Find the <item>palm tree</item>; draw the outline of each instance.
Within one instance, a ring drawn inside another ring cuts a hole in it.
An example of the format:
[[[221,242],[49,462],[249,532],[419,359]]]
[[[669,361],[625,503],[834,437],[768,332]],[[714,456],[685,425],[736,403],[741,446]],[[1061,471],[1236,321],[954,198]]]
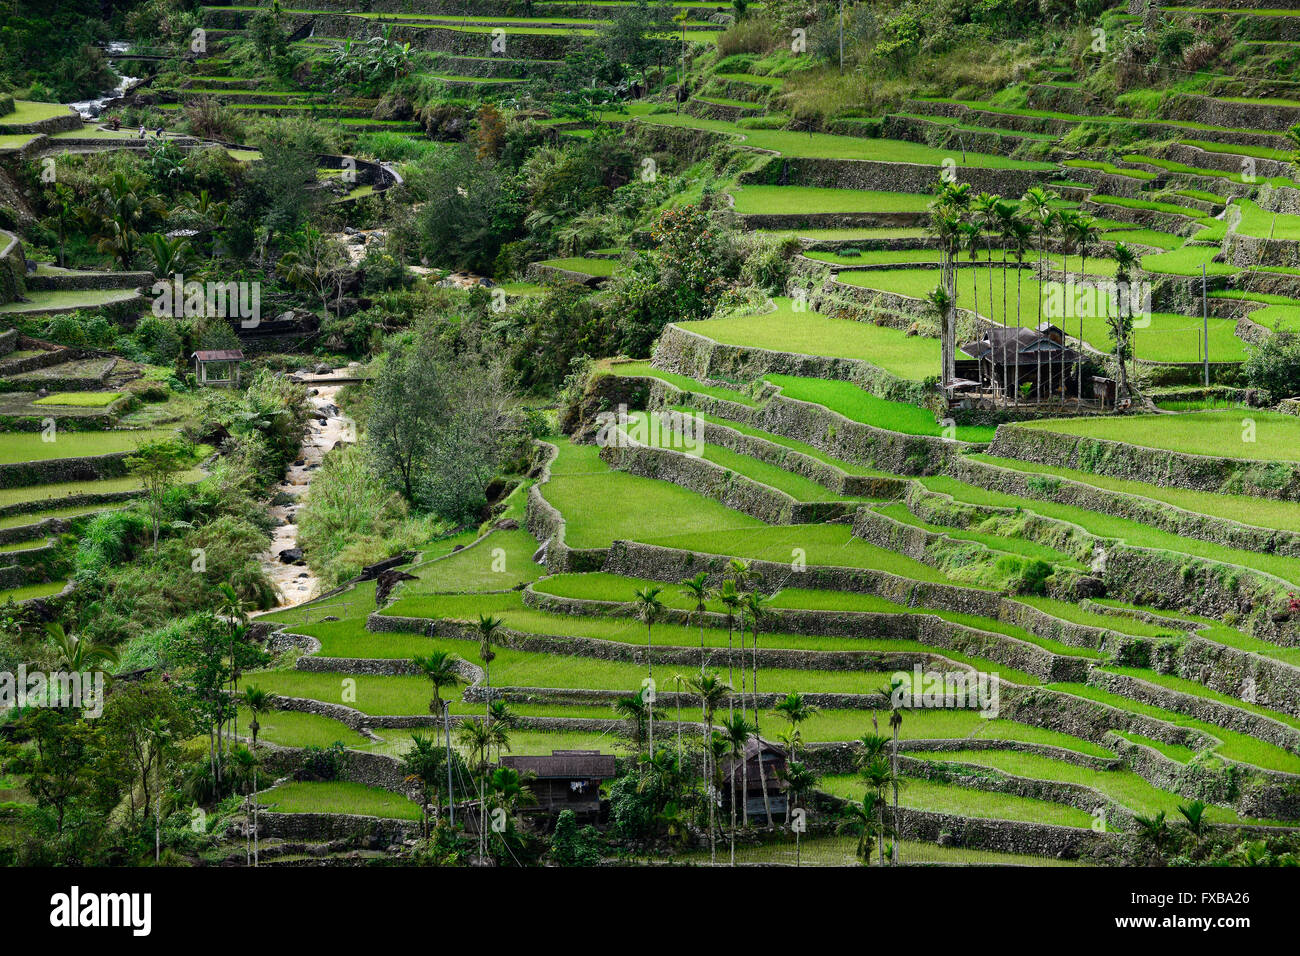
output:
[[[70,187],[63,183],[56,183],[53,187],[51,199],[53,203],[58,226],[59,264],[61,268],[66,268],[65,243],[67,224],[72,217],[77,202],[76,195]]]
[[[648,708],[648,739],[649,753],[652,759],[654,752],[653,729],[653,715],[655,691],[653,685],[653,652],[652,631],[653,625],[664,612],[665,606],[660,598],[663,588],[659,586],[647,586],[634,592],[634,603],[639,619],[645,623],[647,628],[647,657],[649,696],[647,700]]]
[[[183,236],[169,240],[164,234],[150,233],[142,237],[142,242],[146,250],[154,260],[155,274],[161,279],[168,279],[176,273],[184,270],[189,258],[189,239]]]
[[[73,673],[83,672],[97,667],[114,666],[120,663],[118,653],[111,647],[72,635],[68,635],[58,621],[44,624],[46,634],[56,646],[59,663],[64,670]]]
[[[227,621],[230,650],[230,679],[232,695],[237,693],[241,672],[238,655],[238,643],[246,632],[249,622],[246,603],[229,582],[222,582],[216,586],[218,604],[216,614]],[[237,734],[237,713],[233,708],[229,714],[230,726],[229,734],[232,744]]]
[[[705,650],[704,625],[708,602],[713,596],[713,591],[707,584],[707,573],[702,571],[693,578],[687,579],[681,582],[681,595],[693,604],[693,609],[699,625],[701,654],[700,661],[700,670],[703,674],[705,663]]]
[[[891,755],[891,770],[893,789],[893,826],[895,837],[893,848],[892,861],[896,866],[899,862],[899,835],[900,831],[899,816],[899,787],[900,777],[898,759],[899,732],[903,721],[902,710],[892,705],[892,694],[891,703],[890,726],[892,730],[893,741]]]
[[[1048,255],[1047,241],[1051,234],[1058,215],[1052,206],[1052,202],[1060,198],[1058,193],[1040,186],[1033,186],[1023,195],[1022,202],[1029,212],[1029,217],[1039,238],[1039,250],[1045,260]],[[1042,298],[1041,289],[1038,298],[1037,324],[1040,328],[1042,324]],[[1051,275],[1049,267],[1047,277]]]
[[[1098,233],[1095,219],[1085,214],[1076,214],[1069,219],[1069,227],[1080,255],[1081,265],[1080,264],[1081,281],[1086,281],[1086,260],[1089,247],[1096,240]],[[1084,332],[1083,328],[1084,310],[1080,309],[1079,322],[1079,358],[1076,363],[1077,371],[1077,404],[1081,405],[1083,398],[1082,378],[1083,374],[1083,360]]]
[[[1018,207],[1015,203],[999,201],[994,208],[995,224],[1001,243],[1002,300],[1003,308],[1003,326],[1009,326],[1007,319],[1007,270],[1009,263],[1009,250],[1013,243],[1013,224],[1016,220]]]
[[[733,639],[734,627],[742,600],[733,580],[727,579],[718,594],[718,599],[723,606],[728,629],[728,685],[734,688],[733,655]],[[731,710],[734,712],[734,703]]]
[[[431,683],[433,691],[428,710],[437,717],[442,716],[443,706],[441,691],[444,687],[456,687],[463,681],[458,668],[462,658],[444,651],[437,651],[428,655],[412,657],[413,663],[423,676]],[[440,727],[435,724],[435,743],[440,740]]]
[[[884,817],[884,809],[887,803],[885,793],[894,777],[888,761],[882,757],[875,757],[860,770],[861,774],[870,790],[876,798],[878,830],[882,838],[879,847],[879,857],[882,867],[885,861],[883,837],[886,832]]]
[[[865,865],[869,865],[877,828],[877,805],[878,799],[874,793],[866,792],[861,802],[850,802],[843,810],[843,816],[837,827],[837,831],[850,833],[857,837],[856,855]]]
[[[681,711],[683,692],[683,687],[689,684],[690,679],[679,673],[675,673],[672,678],[676,691],[677,714],[676,718],[677,732],[677,759],[681,763],[683,751],[682,738],[682,726]]]
[[[1127,397],[1130,391],[1126,363],[1129,353],[1129,346],[1133,325],[1130,306],[1132,301],[1131,295],[1127,306],[1123,300],[1116,303],[1116,308],[1107,312],[1109,330],[1114,341],[1120,381],[1120,394]],[[1130,279],[1132,270],[1138,260],[1138,256],[1124,242],[1116,242],[1113,253],[1116,264],[1116,275],[1117,287],[1126,286]]]
[[[644,699],[645,688],[641,688],[635,695],[618,698],[613,705],[615,712],[621,717],[631,722],[633,741],[639,755],[644,747],[647,712],[646,703]]]
[[[988,295],[990,306],[990,314],[992,314],[993,288],[993,261],[991,253],[992,238],[997,226],[998,218],[997,207],[1002,197],[998,195],[981,192],[971,200],[972,213],[984,236],[988,270]]]
[[[704,720],[704,776],[708,782],[709,820],[711,863],[716,861],[714,810],[716,802],[716,790],[713,786],[713,776],[710,772],[711,751],[708,744],[713,732],[714,715],[724,699],[730,699],[732,692],[731,685],[723,683],[716,673],[702,673],[689,679],[691,687],[700,697]]]
[[[800,738],[798,728],[801,723],[809,719],[819,711],[818,707],[809,703],[802,693],[792,692],[774,706],[774,714],[781,716],[790,724],[790,734],[788,740],[791,762],[797,760],[797,746]]]
[[[265,691],[255,686],[250,686],[244,690],[244,703],[250,712],[249,728],[252,740],[252,752],[256,755],[258,734],[260,729],[258,718],[268,707],[270,695]],[[253,830],[252,834],[254,867],[258,865],[259,858],[258,805],[254,800],[253,807]],[[257,762],[253,763],[253,793],[258,791],[257,775]]]
[[[1177,808],[1183,819],[1179,824],[1191,834],[1198,845],[1205,832],[1207,823],[1203,817],[1208,805],[1201,800],[1197,799],[1186,805],[1180,804]]]
[[[1134,818],[1139,828],[1139,837],[1150,846],[1157,863],[1163,864],[1163,849],[1169,835],[1169,831],[1165,811],[1161,810],[1152,815],[1135,814]]]
[[[728,743],[733,762],[728,785],[731,792],[730,857],[730,865],[735,866],[735,846],[737,789],[735,777],[738,763],[741,772],[745,803],[745,816],[747,822],[747,762],[745,758],[745,750],[753,729],[746,720],[742,709],[742,713],[733,715],[723,722],[723,733]]]
[[[800,797],[814,789],[819,778],[817,774],[802,763],[796,762],[789,762],[783,773],[783,777],[788,787],[790,803],[788,807],[786,817],[788,823],[792,818],[792,811],[799,808]],[[802,827],[795,829],[796,841],[796,866],[801,864],[801,839]]]
[[[762,623],[770,613],[766,606],[768,599],[755,589],[747,593],[745,601],[745,612],[749,619],[753,635],[752,656],[751,654],[753,680],[752,684],[754,721],[753,726],[756,735],[760,734],[758,694],[758,639]],[[769,829],[774,827],[766,778],[765,760],[763,760],[761,735],[759,738],[759,746],[758,761],[766,821]]]
[[[1018,216],[1011,220],[1010,233],[1013,253],[1017,262],[1017,302],[1016,321],[1017,329],[1022,328],[1022,308],[1023,266],[1026,255],[1029,251],[1034,231],[1033,224]],[[1020,350],[1018,346],[1016,351],[1014,401],[1018,405],[1020,390]]]
[[[490,728],[484,722],[477,719],[462,720],[457,730],[462,746],[476,757],[473,769],[479,780],[479,802],[478,835],[480,862],[486,853],[486,839],[487,825],[484,787],[489,766],[489,754],[493,740]]]
[[[400,764],[405,782],[419,784],[422,791],[422,832],[425,839],[429,838],[429,807],[431,802],[436,802],[435,813],[440,815],[440,800],[438,790],[441,777],[441,749],[435,741],[417,732],[410,737],[411,745],[401,757]]]

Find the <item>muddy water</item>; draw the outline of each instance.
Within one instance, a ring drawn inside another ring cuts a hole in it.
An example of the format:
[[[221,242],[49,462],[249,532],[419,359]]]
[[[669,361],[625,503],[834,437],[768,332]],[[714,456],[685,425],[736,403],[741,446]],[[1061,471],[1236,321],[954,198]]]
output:
[[[347,435],[351,439],[351,427],[338,410],[335,399],[341,385],[311,385],[317,392],[310,398],[315,409],[326,416],[324,423],[312,419],[298,457],[288,468],[285,477],[275,490],[289,496],[292,500],[287,504],[270,506],[269,512],[277,522],[269,549],[262,555],[262,565],[281,595],[278,607],[292,607],[315,596],[319,582],[307,566],[282,563],[279,558],[280,551],[297,547],[298,529],[295,518],[303,496],[307,491],[326,452]]]

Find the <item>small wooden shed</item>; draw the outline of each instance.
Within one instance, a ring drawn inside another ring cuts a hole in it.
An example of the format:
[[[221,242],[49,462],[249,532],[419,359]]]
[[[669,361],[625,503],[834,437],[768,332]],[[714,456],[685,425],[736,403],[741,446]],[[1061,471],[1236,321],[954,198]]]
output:
[[[192,353],[192,357],[196,379],[199,385],[204,386],[238,387],[240,383],[240,364],[245,358],[243,351],[239,349],[222,349],[220,350],[200,350]]]

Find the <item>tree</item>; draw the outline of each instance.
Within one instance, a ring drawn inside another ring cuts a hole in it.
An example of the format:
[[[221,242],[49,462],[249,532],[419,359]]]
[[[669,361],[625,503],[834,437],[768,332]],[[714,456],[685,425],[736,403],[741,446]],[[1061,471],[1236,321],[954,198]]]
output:
[[[1164,809],[1152,815],[1135,814],[1134,818],[1139,828],[1138,833],[1140,840],[1148,846],[1155,862],[1159,865],[1163,865],[1164,860],[1163,855],[1170,833]]]
[[[803,722],[809,719],[819,711],[818,707],[807,702],[803,693],[791,692],[775,706],[774,713],[784,718],[790,725],[790,732],[788,740],[788,746],[791,761],[797,760],[797,747],[800,740],[798,726]]]
[[[59,261],[60,268],[66,268],[65,246],[67,225],[72,218],[77,201],[76,195],[68,185],[61,183],[56,183],[51,191],[51,201],[55,211],[55,215],[58,225]]]
[[[267,709],[270,694],[255,686],[250,686],[244,692],[244,703],[251,713],[249,727],[252,739],[252,752],[256,758],[257,738],[260,727],[257,717]],[[258,801],[254,798],[253,805],[253,823],[252,832],[254,865],[257,865],[259,858]],[[254,761],[253,770],[253,793],[257,793],[257,765]]]
[[[648,713],[645,696],[647,688],[643,687],[636,694],[619,698],[614,701],[613,707],[616,713],[631,724],[632,738],[638,754],[642,752],[646,737],[646,724]]]
[[[1055,191],[1039,186],[1035,186],[1027,190],[1021,201],[1038,236],[1040,254],[1050,267],[1050,262],[1047,244],[1057,220],[1057,214],[1051,203],[1060,197]],[[1043,294],[1039,293],[1037,324],[1041,329],[1043,317],[1042,311],[1043,303]],[[1049,267],[1046,274],[1050,279],[1051,272]]]
[[[593,867],[599,864],[601,841],[599,833],[594,826],[590,825],[578,828],[574,811],[565,808],[558,816],[550,844],[550,851],[553,860],[562,867]]]
[[[289,237],[287,249],[280,258],[277,268],[291,287],[313,293],[320,301],[323,315],[328,317],[328,297],[337,286],[337,278],[347,265],[347,258],[339,242],[311,227],[307,227]]]
[[[139,479],[143,488],[152,527],[153,551],[157,552],[161,526],[167,492],[175,485],[178,473],[185,468],[188,457],[182,448],[173,440],[155,440],[141,443],[134,453],[125,459],[124,464],[129,474]]]
[[[787,813],[787,824],[793,819],[793,811],[799,809],[800,798],[814,789],[820,776],[804,764],[796,761],[792,761],[784,768],[783,777],[789,790],[789,809]],[[802,828],[795,830],[796,836],[796,866],[801,864],[801,840]]]
[[[1115,350],[1120,380],[1119,389],[1121,395],[1127,397],[1130,391],[1126,364],[1130,350],[1129,344],[1133,328],[1133,318],[1131,308],[1132,296],[1127,294],[1124,288],[1129,283],[1132,270],[1139,258],[1124,242],[1116,242],[1112,255],[1116,263],[1116,283],[1120,290],[1118,299],[1113,308],[1107,308],[1106,319]]]
[[[1095,219],[1088,215],[1075,213],[1066,220],[1068,233],[1073,239],[1080,254],[1080,273],[1086,280],[1086,262],[1089,246],[1096,240],[1098,233]],[[1083,400],[1083,387],[1082,383],[1084,338],[1083,323],[1083,314],[1084,310],[1080,310],[1079,339],[1079,358],[1077,362],[1077,402],[1081,404]]]
[[[714,732],[714,717],[724,699],[730,700],[732,693],[731,686],[722,682],[716,673],[702,673],[689,678],[692,688],[700,697],[704,720],[704,775],[706,782],[706,794],[709,804],[710,862],[716,862],[716,830],[714,820],[714,812],[717,799],[717,791],[714,785],[715,773],[711,772],[710,762],[712,755],[709,743]]]
[[[692,611],[696,618],[699,626],[701,655],[700,660],[700,670],[703,674],[705,663],[705,649],[704,626],[708,602],[713,596],[713,591],[707,584],[708,574],[702,571],[692,578],[687,579],[681,582],[681,595],[692,604]]]
[[[880,800],[875,793],[866,792],[861,802],[851,802],[844,808],[841,820],[837,827],[840,832],[849,833],[857,837],[856,856],[868,866],[879,829],[879,813],[877,805]]]
[[[189,258],[189,239],[183,236],[170,239],[160,233],[149,233],[142,238],[143,245],[154,261],[155,275],[161,279],[167,279],[184,270]]]
[[[433,691],[429,706],[430,713],[437,717],[441,717],[443,713],[443,704],[441,692],[444,687],[454,687],[463,682],[459,669],[461,658],[444,651],[437,651],[427,655],[414,657],[413,662],[419,672],[430,682]],[[435,730],[435,742],[439,741],[440,731],[437,724]]]
[[[424,839],[429,839],[430,824],[428,811],[430,804],[440,804],[440,788],[443,782],[445,757],[444,752],[437,742],[418,732],[411,735],[411,747],[401,756],[400,765],[405,781],[419,785],[422,797],[421,806]],[[434,811],[440,816],[440,806]]]
[[[156,792],[160,803],[161,778],[164,765],[178,755],[181,742],[193,731],[193,721],[173,688],[158,680],[125,683],[108,697],[103,718],[107,743],[121,754],[132,771],[141,793],[140,811],[143,818],[149,818]],[[136,810],[134,787],[128,797],[133,817]]]
[[[647,699],[649,755],[653,758],[654,752],[653,723],[654,700],[655,694],[653,683],[653,652],[652,627],[665,610],[665,606],[660,598],[663,588],[659,586],[646,586],[635,591],[633,603],[639,619],[645,623],[647,628],[647,663],[650,694]]]
[[[117,665],[120,661],[117,651],[110,646],[101,644],[73,635],[67,634],[62,624],[57,622],[52,622],[44,624],[44,630],[55,647],[59,664],[68,673],[83,673],[95,668]]]
[[[728,686],[734,687],[733,656],[733,639],[734,627],[741,603],[741,598],[734,581],[729,579],[724,582],[717,598],[723,606],[728,629]]]
[[[753,728],[756,735],[760,733],[759,714],[758,679],[758,643],[761,626],[770,613],[766,607],[768,599],[755,589],[746,595],[744,609],[749,621],[753,636],[752,653]],[[766,767],[760,750],[758,764],[766,821],[769,828],[773,827],[773,821],[766,779]]]
[[[509,454],[523,442],[524,434],[520,416],[505,382],[501,364],[465,354],[453,355],[431,327],[420,327],[409,342],[388,351],[372,387],[374,395],[364,443],[367,459],[377,475],[413,504],[451,521],[461,521],[477,516],[487,501],[483,492]]]
[[[1195,842],[1199,844],[1206,831],[1207,823],[1204,817],[1208,805],[1203,801],[1196,799],[1185,805],[1180,804],[1177,808],[1182,818],[1180,825],[1192,835]]]
[[[730,778],[727,782],[731,796],[730,851],[730,866],[735,866],[735,839],[737,820],[737,789],[743,790],[747,818],[747,762],[745,758],[745,752],[753,727],[745,720],[743,709],[741,713],[733,715],[723,722],[723,734],[727,742],[733,762],[730,774]],[[741,771],[742,783],[740,789],[736,785],[736,771]]]

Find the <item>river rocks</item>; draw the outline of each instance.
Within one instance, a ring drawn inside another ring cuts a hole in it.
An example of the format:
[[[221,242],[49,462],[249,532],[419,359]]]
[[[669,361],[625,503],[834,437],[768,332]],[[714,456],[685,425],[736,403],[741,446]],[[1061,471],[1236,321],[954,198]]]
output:
[[[285,564],[299,564],[303,562],[304,556],[301,549],[296,547],[285,549],[279,552],[278,559]]]

